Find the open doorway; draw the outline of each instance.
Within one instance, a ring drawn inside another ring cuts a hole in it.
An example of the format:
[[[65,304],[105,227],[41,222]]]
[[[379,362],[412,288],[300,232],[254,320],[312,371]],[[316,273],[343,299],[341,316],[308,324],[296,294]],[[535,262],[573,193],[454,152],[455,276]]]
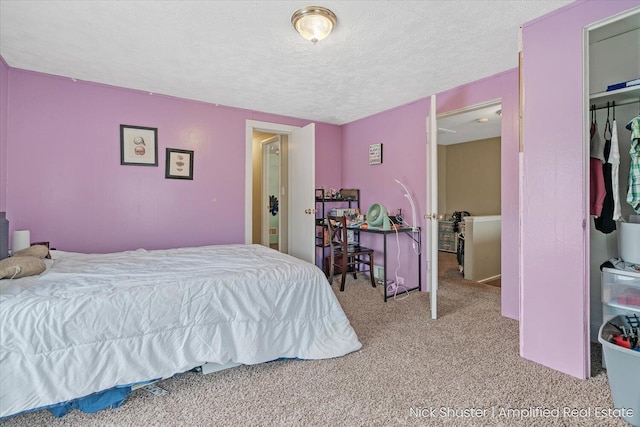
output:
[[[262,243],[262,212],[268,212],[268,197],[266,202],[262,201],[263,189],[263,151],[260,138],[254,138],[254,132],[260,132],[280,137],[280,196],[278,200],[279,226],[278,250],[311,263],[315,261],[315,216],[312,212],[315,204],[314,190],[315,186],[315,123],[300,127],[250,120],[246,120],[245,132],[245,244]]]
[[[442,280],[464,284],[470,281],[501,287],[501,102],[497,100],[437,115],[438,137],[438,274]]]
[[[288,249],[287,240],[288,219],[287,210],[288,203],[287,170],[288,158],[287,153],[288,135],[253,130],[253,148],[252,152],[253,162],[252,227],[252,243],[258,243],[276,250],[287,253]]]

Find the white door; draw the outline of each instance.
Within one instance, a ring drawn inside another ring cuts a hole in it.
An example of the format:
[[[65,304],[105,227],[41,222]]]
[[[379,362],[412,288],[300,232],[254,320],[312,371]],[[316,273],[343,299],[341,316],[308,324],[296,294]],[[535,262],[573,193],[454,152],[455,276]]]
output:
[[[427,214],[425,215],[426,223],[426,234],[427,240],[426,244],[427,252],[426,262],[427,278],[427,288],[430,293],[431,311],[432,319],[437,319],[438,264],[438,191],[437,144],[436,95],[431,95],[430,114],[427,119],[426,127],[427,131],[427,138],[426,163],[428,172],[426,190],[427,188]]]
[[[315,264],[315,135],[315,124],[311,123],[303,128],[299,128],[293,131],[289,144],[289,254],[293,256],[309,262]]]

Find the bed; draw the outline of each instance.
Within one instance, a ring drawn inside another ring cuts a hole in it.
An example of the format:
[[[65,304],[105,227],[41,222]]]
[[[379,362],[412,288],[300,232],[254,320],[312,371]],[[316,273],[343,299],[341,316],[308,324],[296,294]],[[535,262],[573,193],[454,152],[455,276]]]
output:
[[[27,411],[60,405],[109,390],[169,377],[205,364],[257,364],[284,358],[319,359],[339,357],[359,349],[361,344],[321,270],[313,265],[260,245],[217,245],[213,246],[159,250],[138,250],[107,254],[87,254],[53,251],[46,270],[39,275],[0,282],[0,418]]]

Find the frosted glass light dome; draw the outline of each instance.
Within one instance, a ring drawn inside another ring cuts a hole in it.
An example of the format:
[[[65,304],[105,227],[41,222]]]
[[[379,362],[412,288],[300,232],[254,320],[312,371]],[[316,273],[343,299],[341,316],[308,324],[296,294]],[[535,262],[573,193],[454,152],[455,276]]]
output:
[[[294,27],[301,35],[301,36],[315,44],[329,35],[336,24],[337,20],[336,15],[328,9],[317,6],[310,6],[296,11],[292,16],[291,21]]]

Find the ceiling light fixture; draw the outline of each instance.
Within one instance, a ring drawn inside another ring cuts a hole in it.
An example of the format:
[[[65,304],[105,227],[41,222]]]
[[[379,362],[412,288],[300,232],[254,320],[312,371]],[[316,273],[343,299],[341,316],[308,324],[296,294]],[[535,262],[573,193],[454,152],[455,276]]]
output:
[[[291,16],[291,21],[295,29],[299,32],[301,36],[315,44],[329,35],[337,22],[337,16],[331,11],[323,7],[315,6],[310,6],[298,10]]]

